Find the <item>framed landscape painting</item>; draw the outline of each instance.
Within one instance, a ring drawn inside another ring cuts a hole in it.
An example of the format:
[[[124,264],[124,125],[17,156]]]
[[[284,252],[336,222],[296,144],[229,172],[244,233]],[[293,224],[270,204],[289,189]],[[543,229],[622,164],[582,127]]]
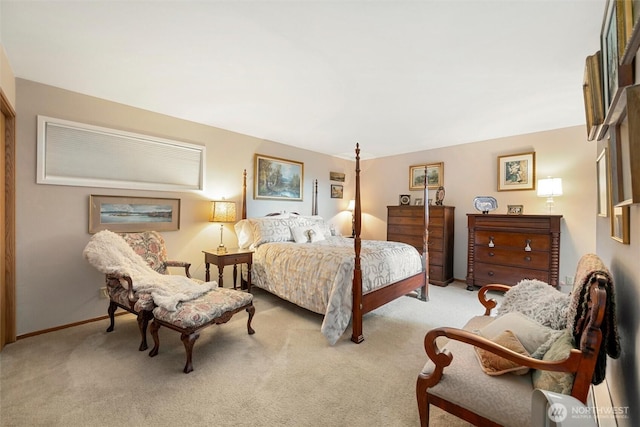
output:
[[[254,199],[273,199],[295,201],[303,201],[303,189],[304,167],[303,163],[259,154],[255,154],[254,187]]]
[[[530,190],[535,189],[535,152],[523,153],[498,157],[498,191],[525,190]]]
[[[441,186],[443,186],[444,170],[444,165],[443,161],[438,163],[428,164],[410,166],[410,178],[409,190],[420,190],[424,189],[425,177],[427,181],[427,187],[430,189],[436,189]]]
[[[89,233],[95,233],[107,229],[113,232],[167,231],[174,231],[179,229],[180,209],[180,199],[173,199],[138,197],[130,197],[91,195],[89,202]]]

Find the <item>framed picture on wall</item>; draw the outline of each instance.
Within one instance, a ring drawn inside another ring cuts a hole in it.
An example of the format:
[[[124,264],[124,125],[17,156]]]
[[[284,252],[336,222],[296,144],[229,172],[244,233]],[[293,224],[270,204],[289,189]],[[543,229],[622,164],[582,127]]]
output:
[[[597,158],[597,182],[598,212],[598,216],[605,217],[609,216],[609,208],[610,204],[609,193],[609,187],[610,183],[609,174],[609,162],[608,149],[605,147]]]
[[[97,195],[91,195],[89,201],[89,234],[108,229],[113,232],[165,231],[174,231],[179,229],[180,211],[180,199],[172,199],[141,197],[128,197]]]
[[[517,154],[501,156],[498,157],[498,191],[529,190],[535,189],[535,152]]]
[[[630,227],[629,223],[630,207],[628,204],[623,206],[615,206],[612,208],[611,223],[611,238],[621,243],[626,244],[630,244]]]
[[[254,187],[254,199],[272,199],[298,201],[303,201],[303,190],[304,166],[302,162],[267,156],[259,154],[255,154]]]
[[[426,178],[428,189],[436,189],[443,185],[444,171],[444,163],[442,162],[436,163],[410,166],[409,179],[410,179],[409,190],[423,190]]]
[[[337,198],[342,199],[343,197],[343,185],[341,185],[331,184],[331,198]]]

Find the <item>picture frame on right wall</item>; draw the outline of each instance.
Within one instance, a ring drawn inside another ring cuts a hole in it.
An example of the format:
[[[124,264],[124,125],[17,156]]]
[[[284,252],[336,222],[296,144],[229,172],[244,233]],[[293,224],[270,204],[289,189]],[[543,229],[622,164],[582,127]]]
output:
[[[610,180],[609,171],[609,160],[608,149],[606,146],[599,155],[596,162],[597,168],[597,186],[598,208],[598,216],[603,217],[609,217],[609,208],[610,204],[609,193]]]
[[[629,222],[630,210],[628,205],[623,206],[615,206],[612,208],[611,223],[611,238],[621,243],[626,244],[630,244],[630,226]]]

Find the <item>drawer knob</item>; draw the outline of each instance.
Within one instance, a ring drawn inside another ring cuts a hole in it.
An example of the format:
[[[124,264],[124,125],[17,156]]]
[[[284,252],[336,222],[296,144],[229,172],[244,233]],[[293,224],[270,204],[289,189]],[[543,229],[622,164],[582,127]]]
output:
[[[493,271],[489,271],[488,274],[488,276],[494,276],[494,272]]]
[[[490,241],[488,245],[488,246],[492,248],[496,245],[495,244],[493,240],[495,238],[492,236],[490,236]]]
[[[492,257],[496,255],[492,252],[489,252],[489,256]]]
[[[532,252],[532,249],[530,245],[531,241],[532,240],[528,239],[526,241],[526,245],[524,249],[524,251],[530,252],[531,250]]]
[[[529,256],[525,256],[525,261],[529,262],[531,261],[531,257]]]

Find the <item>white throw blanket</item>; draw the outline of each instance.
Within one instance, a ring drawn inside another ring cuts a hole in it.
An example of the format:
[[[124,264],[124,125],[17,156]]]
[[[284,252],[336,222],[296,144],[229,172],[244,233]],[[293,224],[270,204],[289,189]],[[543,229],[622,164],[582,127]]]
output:
[[[170,311],[175,311],[179,302],[192,300],[206,293],[217,285],[216,281],[200,284],[184,276],[163,275],[153,270],[127,243],[122,237],[108,230],[104,230],[93,235],[83,252],[84,257],[99,271],[105,274],[115,274],[128,276],[132,279],[133,289],[138,292],[146,292],[151,294],[155,304]],[[126,281],[121,281],[124,287],[128,286]]]

